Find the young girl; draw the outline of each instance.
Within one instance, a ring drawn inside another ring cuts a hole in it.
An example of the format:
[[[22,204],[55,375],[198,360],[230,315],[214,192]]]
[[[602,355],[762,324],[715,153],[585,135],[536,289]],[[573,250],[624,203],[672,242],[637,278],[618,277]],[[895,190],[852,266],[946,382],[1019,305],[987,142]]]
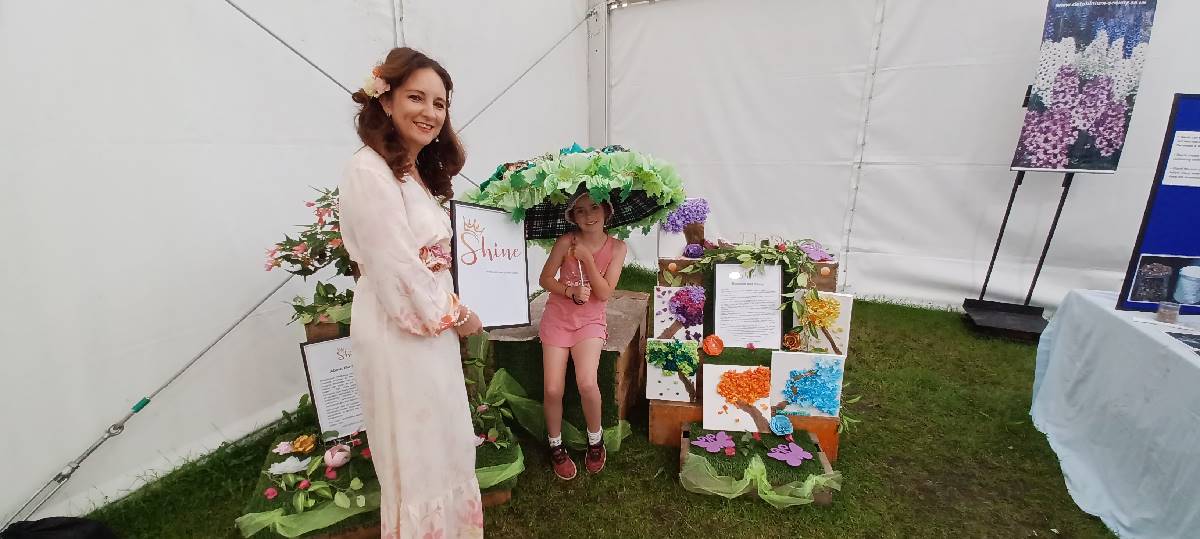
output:
[[[566,220],[578,227],[578,231],[567,233],[557,240],[541,273],[540,284],[550,295],[539,329],[543,350],[545,416],[553,471],[560,479],[569,480],[576,476],[577,468],[561,441],[562,404],[568,356],[573,357],[577,383],[584,410],[588,440],[584,463],[589,473],[598,473],[605,467],[606,453],[602,440],[601,415],[601,398],[597,382],[597,372],[601,351],[607,337],[606,304],[619,280],[627,250],[625,243],[608,235],[604,227],[612,215],[611,204],[594,202],[586,192],[574,196],[567,204]]]

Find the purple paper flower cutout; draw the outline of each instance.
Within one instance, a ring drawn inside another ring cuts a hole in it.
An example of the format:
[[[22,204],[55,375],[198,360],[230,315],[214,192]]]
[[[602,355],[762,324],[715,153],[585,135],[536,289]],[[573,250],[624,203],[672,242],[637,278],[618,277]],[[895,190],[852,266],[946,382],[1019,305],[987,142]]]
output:
[[[710,453],[717,453],[729,448],[734,448],[735,444],[732,438],[723,430],[714,434],[709,434],[692,441],[691,444],[705,449]]]
[[[803,252],[812,260],[816,262],[831,261],[833,257],[821,244],[814,241],[807,241],[800,244],[799,248]]]
[[[813,455],[795,443],[792,442],[786,445],[781,444],[769,450],[768,457],[787,463],[789,466],[796,467],[800,466],[804,461],[813,459]]]

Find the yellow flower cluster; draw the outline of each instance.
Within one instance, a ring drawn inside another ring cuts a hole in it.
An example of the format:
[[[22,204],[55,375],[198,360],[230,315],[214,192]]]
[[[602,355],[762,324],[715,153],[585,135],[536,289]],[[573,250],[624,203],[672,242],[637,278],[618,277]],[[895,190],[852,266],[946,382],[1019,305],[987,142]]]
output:
[[[808,296],[805,299],[806,311],[805,316],[808,322],[814,324],[818,327],[823,328],[829,328],[834,324],[840,315],[840,303],[835,299],[826,299]]]

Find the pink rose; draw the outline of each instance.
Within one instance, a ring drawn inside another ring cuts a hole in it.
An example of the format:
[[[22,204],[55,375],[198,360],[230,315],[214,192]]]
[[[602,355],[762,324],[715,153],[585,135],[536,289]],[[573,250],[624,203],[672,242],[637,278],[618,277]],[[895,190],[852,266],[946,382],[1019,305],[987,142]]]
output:
[[[293,247],[292,251],[297,254],[302,254],[307,252],[308,248],[307,243],[303,242]]]
[[[476,409],[478,413],[482,413],[486,412],[489,408],[486,404],[481,404]]]
[[[337,473],[335,469],[331,467],[326,469],[325,476],[327,479],[334,480],[337,478]]]
[[[350,447],[344,444],[338,444],[327,450],[324,455],[324,461],[328,468],[332,469],[341,467],[347,463],[351,457],[351,451]]]
[[[275,487],[270,487],[265,490],[263,494],[267,498],[265,499],[271,500],[275,499],[278,495],[278,491]]]
[[[300,481],[300,483],[296,486],[300,490],[306,490],[311,486],[311,482],[308,479]]]

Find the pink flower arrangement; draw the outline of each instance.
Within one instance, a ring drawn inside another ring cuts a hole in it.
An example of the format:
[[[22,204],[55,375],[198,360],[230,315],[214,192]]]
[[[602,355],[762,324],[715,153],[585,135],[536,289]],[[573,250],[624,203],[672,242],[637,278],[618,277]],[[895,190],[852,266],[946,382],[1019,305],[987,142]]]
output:
[[[334,264],[340,275],[351,275],[349,255],[344,246],[340,231],[339,198],[338,190],[319,189],[321,195],[314,201],[306,201],[305,206],[312,209],[315,221],[309,225],[302,225],[302,229],[296,237],[285,235],[284,239],[267,250],[266,270],[270,271],[276,268],[282,268],[291,273],[303,276],[311,275],[325,266]]]

